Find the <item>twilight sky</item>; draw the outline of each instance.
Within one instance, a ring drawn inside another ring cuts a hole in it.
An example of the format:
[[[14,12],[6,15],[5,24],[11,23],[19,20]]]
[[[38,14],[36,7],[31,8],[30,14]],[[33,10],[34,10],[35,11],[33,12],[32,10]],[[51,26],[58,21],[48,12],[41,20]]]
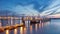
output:
[[[10,15],[18,15],[23,14],[30,15],[34,14],[35,15],[39,14],[43,16],[47,15],[51,15],[60,14],[60,0],[0,0],[0,15],[3,15],[4,17],[5,14]]]

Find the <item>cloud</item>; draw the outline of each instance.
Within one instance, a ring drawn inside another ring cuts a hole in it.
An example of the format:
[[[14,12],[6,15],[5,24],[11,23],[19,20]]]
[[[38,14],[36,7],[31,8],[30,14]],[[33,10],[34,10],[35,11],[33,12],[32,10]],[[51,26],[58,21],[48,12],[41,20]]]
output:
[[[44,10],[41,14],[41,15],[46,16],[47,15],[58,14],[60,12],[59,8],[60,10],[60,1],[59,3],[60,0],[54,0],[52,4],[51,2],[51,5],[50,5],[46,8]]]
[[[39,14],[39,12],[32,7],[35,5],[31,4],[26,6],[18,5],[16,6],[11,9],[13,11],[17,13],[15,14],[21,14],[30,15],[30,16]]]
[[[60,13],[60,0],[12,0],[14,1],[10,0],[11,1],[6,2],[8,1],[4,1],[1,6],[3,7],[0,7],[2,11],[4,8],[4,10],[8,10],[14,12],[15,14],[19,14],[19,15],[23,14],[28,15],[34,15],[41,14],[39,15],[44,16],[49,15],[56,14]],[[5,3],[5,4],[4,5],[4,3]]]
[[[58,8],[54,14],[60,14],[60,8],[59,9]]]
[[[57,13],[58,11],[56,11],[58,9],[60,8],[60,6],[58,6],[51,9],[47,10],[41,13],[41,15],[48,15],[52,13],[54,14],[54,12]],[[56,11],[56,12],[55,11]]]
[[[60,5],[60,0],[53,0],[53,2],[49,4],[49,6],[44,9],[46,10],[51,9]]]

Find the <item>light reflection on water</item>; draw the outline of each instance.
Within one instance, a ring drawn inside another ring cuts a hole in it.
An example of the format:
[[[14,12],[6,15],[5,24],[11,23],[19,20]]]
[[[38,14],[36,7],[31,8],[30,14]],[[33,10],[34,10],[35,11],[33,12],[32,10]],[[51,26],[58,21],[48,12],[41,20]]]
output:
[[[6,30],[6,34],[9,34],[9,30]]]
[[[20,34],[23,34],[23,27],[20,27]]]
[[[13,30],[14,32],[14,34],[36,34],[37,30],[42,27],[43,27],[43,23],[39,24],[39,23],[35,24],[34,24],[29,27],[18,27],[20,28],[20,33],[18,33],[18,31],[19,29],[17,28]],[[11,34],[9,30],[6,30],[6,34]]]
[[[14,29],[14,34],[17,34],[17,29],[18,28]]]
[[[5,30],[7,31],[0,33],[3,34],[60,34],[60,19],[59,21],[57,20],[53,21],[55,20],[50,20],[52,21],[46,22],[38,23],[30,25],[30,27],[20,27],[15,29],[11,31],[12,30]],[[57,26],[56,24],[57,22]]]

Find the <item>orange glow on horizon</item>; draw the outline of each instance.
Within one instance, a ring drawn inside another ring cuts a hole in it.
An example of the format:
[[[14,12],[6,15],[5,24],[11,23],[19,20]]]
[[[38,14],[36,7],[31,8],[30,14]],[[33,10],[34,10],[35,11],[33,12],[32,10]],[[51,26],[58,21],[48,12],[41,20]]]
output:
[[[46,17],[48,18],[60,18],[60,14],[56,14],[54,15],[50,15]]]

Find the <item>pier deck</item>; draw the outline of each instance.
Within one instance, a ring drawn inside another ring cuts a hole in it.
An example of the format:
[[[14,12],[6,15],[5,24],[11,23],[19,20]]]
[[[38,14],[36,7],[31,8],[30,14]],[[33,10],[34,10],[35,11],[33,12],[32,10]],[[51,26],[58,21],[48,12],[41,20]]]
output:
[[[8,29],[11,30],[11,29],[15,29],[15,28],[23,26],[23,23],[19,24],[18,24],[10,26],[4,26],[2,27],[1,25],[0,30],[0,32],[4,31]]]

